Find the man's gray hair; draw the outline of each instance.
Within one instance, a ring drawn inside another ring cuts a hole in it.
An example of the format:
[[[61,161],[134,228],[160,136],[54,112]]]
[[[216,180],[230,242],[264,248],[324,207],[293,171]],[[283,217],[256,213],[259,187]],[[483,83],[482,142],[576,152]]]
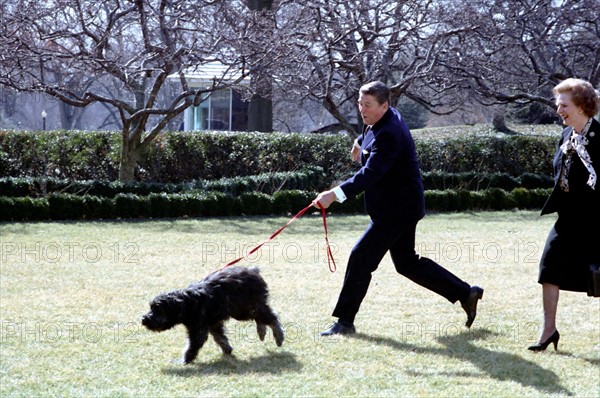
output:
[[[374,81],[363,85],[360,89],[360,93],[364,95],[369,95],[374,96],[379,104],[382,104],[386,102],[390,103],[390,91],[388,87],[384,83],[380,81]]]

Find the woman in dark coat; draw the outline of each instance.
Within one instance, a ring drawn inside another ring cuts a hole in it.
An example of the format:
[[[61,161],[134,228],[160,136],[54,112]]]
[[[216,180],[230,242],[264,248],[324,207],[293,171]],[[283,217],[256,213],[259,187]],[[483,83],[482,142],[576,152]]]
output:
[[[600,106],[600,98],[590,83],[579,79],[567,79],[555,87],[553,91],[556,100],[557,112],[566,127],[563,131],[553,162],[555,183],[553,190],[542,210],[541,215],[557,212],[558,218],[548,235],[541,258],[538,283],[542,284],[543,299],[544,327],[538,343],[528,348],[533,351],[544,351],[551,342],[556,351],[560,335],[556,327],[556,314],[560,290],[587,292],[587,288],[590,264],[600,263],[600,185],[597,180],[600,169],[600,123],[592,117],[598,113]]]

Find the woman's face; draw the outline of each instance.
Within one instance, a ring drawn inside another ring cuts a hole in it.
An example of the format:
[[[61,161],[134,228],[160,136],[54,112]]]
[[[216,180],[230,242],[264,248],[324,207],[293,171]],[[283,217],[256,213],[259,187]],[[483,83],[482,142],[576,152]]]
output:
[[[582,117],[588,118],[582,113],[582,109],[574,104],[571,97],[572,97],[570,93],[560,93],[556,98],[557,113],[563,119],[563,124],[567,126],[574,127],[573,125],[576,121],[580,121]]]

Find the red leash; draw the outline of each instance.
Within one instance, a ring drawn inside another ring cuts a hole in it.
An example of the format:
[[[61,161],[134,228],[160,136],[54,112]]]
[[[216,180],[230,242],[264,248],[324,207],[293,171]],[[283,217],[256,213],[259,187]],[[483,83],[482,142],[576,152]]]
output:
[[[325,239],[327,248],[328,264],[329,269],[332,273],[336,271],[336,266],[334,258],[331,249],[328,239],[328,235],[326,219],[326,209],[319,203],[321,202],[317,202],[317,204],[321,210],[324,228],[325,234]],[[333,267],[332,269],[332,265],[333,263]]]
[[[279,234],[288,226],[307,212],[312,206],[312,203],[300,211],[291,219],[283,226],[275,232],[266,240],[261,243],[250,251],[245,255],[226,264],[223,268],[233,265],[256,252],[260,248],[266,243],[275,238]],[[328,263],[329,269],[332,273],[336,271],[336,266],[330,246],[328,239],[328,234],[326,222],[326,211],[318,201],[317,204],[321,210],[323,221],[325,233],[325,239],[327,247]]]

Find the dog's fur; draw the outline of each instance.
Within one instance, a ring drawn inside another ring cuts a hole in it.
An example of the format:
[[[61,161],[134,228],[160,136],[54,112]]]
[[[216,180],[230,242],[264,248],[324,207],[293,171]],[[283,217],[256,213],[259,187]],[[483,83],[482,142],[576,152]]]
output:
[[[284,332],[276,314],[268,304],[268,290],[267,285],[256,267],[249,268],[237,266],[222,269],[191,285],[185,289],[175,290],[156,296],[150,304],[150,311],[142,317],[142,324],[150,330],[158,332],[167,330],[178,324],[183,324],[188,330],[188,344],[183,355],[183,362],[189,364],[194,360],[210,333],[225,355],[231,355],[232,348],[224,332],[224,322],[230,318],[243,321],[252,319],[256,322],[258,336],[262,342],[266,334],[266,325],[272,329],[277,346],[281,346],[284,340]]]

